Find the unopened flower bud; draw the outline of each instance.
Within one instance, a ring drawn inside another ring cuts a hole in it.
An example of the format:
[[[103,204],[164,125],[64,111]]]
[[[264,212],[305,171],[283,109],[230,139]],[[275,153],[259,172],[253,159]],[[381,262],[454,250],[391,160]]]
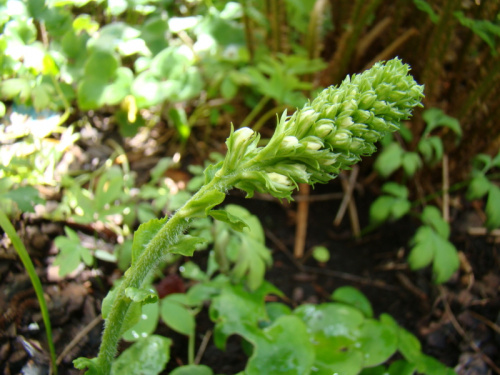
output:
[[[233,135],[234,139],[234,147],[239,147],[237,146],[241,145],[253,137],[255,132],[251,129],[247,127],[243,127],[235,131]]]
[[[292,185],[292,181],[286,176],[275,172],[271,172],[267,173],[267,175],[272,182],[282,185],[288,186]]]
[[[299,145],[299,141],[298,140],[295,136],[285,136],[282,142],[282,148],[288,150],[288,149],[292,149]]]
[[[317,150],[321,149],[324,146],[321,143],[312,141],[310,142],[306,142],[306,145],[307,149],[316,151]]]

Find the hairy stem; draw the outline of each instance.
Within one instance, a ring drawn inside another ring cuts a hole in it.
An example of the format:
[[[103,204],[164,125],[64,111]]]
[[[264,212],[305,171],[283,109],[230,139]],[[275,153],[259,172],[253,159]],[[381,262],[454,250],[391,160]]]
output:
[[[171,246],[175,244],[182,233],[189,225],[190,213],[199,201],[203,199],[206,194],[214,189],[223,192],[227,191],[238,178],[238,176],[217,176],[204,186],[181,208],[171,217],[152,239],[138,258],[125,273],[123,281],[120,285],[116,297],[106,321],[99,353],[97,359],[97,364],[102,374],[109,374],[115,356],[117,352],[117,346],[122,334],[122,326],[125,321],[132,302],[125,295],[125,290],[130,287],[140,288],[148,276],[158,265]]]

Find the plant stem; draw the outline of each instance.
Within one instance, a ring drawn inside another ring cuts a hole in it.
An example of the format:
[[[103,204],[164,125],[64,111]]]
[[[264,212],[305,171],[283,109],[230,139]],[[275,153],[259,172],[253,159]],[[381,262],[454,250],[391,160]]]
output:
[[[208,193],[214,189],[223,192],[228,190],[239,177],[231,175],[229,176],[217,176],[204,186],[181,208],[175,213],[155,235],[138,258],[125,273],[123,281],[120,285],[114,302],[105,323],[100,350],[97,359],[97,365],[102,374],[109,374],[117,349],[118,343],[122,334],[122,326],[125,320],[132,301],[125,296],[125,290],[130,287],[140,288],[149,274],[154,271],[170,247],[177,242],[178,238],[189,225],[190,213],[203,198]]]
[[[23,264],[27,271],[36,294],[40,307],[45,327],[50,354],[51,364],[51,373],[57,375],[56,355],[52,337],[50,318],[47,306],[45,300],[42,285],[29,255],[23,243],[17,234],[15,229],[4,212],[0,210],[0,225],[11,241]]]
[[[195,338],[195,333],[193,332],[189,335],[188,340],[188,363],[189,365],[193,365],[194,364]]]

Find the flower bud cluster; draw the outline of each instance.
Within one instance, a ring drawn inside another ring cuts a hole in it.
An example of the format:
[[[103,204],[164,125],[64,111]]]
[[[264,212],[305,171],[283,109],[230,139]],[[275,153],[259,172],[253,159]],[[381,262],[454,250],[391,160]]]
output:
[[[264,148],[256,148],[256,137],[250,129],[241,129],[234,133],[233,153],[244,152],[244,172],[241,182],[235,185],[244,190],[251,196],[255,190],[269,192],[277,197],[288,198],[298,183],[324,183],[335,177],[340,171],[359,161],[361,157],[372,154],[376,149],[374,143],[381,139],[386,133],[398,130],[400,121],[409,118],[414,107],[420,106],[423,96],[423,86],[417,84],[409,73],[410,67],[397,58],[384,63],[376,63],[372,68],[361,74],[348,77],[338,86],[332,86],[322,91],[318,97],[290,116],[285,112],[279,121],[274,135]],[[247,151],[238,151],[234,149],[238,143],[243,148],[245,141],[252,145]]]

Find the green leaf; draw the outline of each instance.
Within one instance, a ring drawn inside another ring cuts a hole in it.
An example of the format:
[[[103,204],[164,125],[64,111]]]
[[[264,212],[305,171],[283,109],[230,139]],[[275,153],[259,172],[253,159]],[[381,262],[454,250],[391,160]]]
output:
[[[408,260],[410,267],[414,270],[420,269],[425,267],[429,265],[432,261],[434,259],[435,251],[432,240],[433,238],[433,229],[427,226],[421,226],[413,238],[415,245],[412,249],[409,255]]]
[[[77,90],[77,94],[78,106],[83,110],[87,110],[96,109],[102,106],[104,103],[103,97],[106,86],[106,82],[94,77],[86,77],[79,82]]]
[[[402,166],[402,159],[404,151],[401,147],[397,142],[393,142],[384,148],[380,154],[377,158],[374,164],[375,169],[382,177],[386,178]]]
[[[476,20],[466,17],[462,11],[458,11],[453,13],[462,25],[470,29],[485,42],[487,43],[493,56],[497,56],[496,45],[497,38],[500,37],[500,26],[495,23],[488,20]]]
[[[122,338],[127,341],[136,341],[142,338],[144,338],[152,334],[156,329],[159,317],[159,303],[157,301],[153,303],[148,303],[141,306],[141,303],[133,303],[131,307],[138,306],[139,314],[136,311],[132,312],[133,316],[129,318],[131,323],[136,320],[137,314],[139,317],[138,322],[131,326],[129,322],[126,327],[122,328],[124,332]],[[129,310],[129,316],[131,313],[129,308]]]
[[[286,315],[290,315],[292,312],[289,306],[279,302],[270,302],[265,305],[267,314],[268,314],[271,323],[272,322],[276,321],[279,317]]]
[[[486,195],[489,191],[492,184],[489,180],[484,174],[481,173],[472,178],[469,184],[466,196],[468,200],[472,200],[479,199]]]
[[[194,335],[195,327],[195,320],[193,315],[190,310],[185,307],[172,299],[167,297],[161,301],[161,305],[160,314],[165,324],[175,331],[181,334],[188,336]]]
[[[414,364],[411,364],[404,360],[397,360],[391,364],[388,370],[389,375],[413,375],[416,369]]]
[[[15,97],[19,97],[23,102],[29,97],[31,90],[31,85],[28,79],[22,78],[13,78],[11,79],[3,80],[0,84],[0,96],[5,99],[11,99]]]
[[[168,248],[168,253],[174,254],[178,254],[184,256],[191,257],[196,249],[198,245],[202,244],[206,241],[200,237],[195,237],[187,235],[183,235],[176,244]]]
[[[100,50],[96,50],[90,54],[87,59],[84,69],[84,73],[86,77],[94,79],[98,82],[105,84],[114,77],[119,64],[117,57],[113,53],[105,51]]]
[[[315,355],[313,346],[310,341],[306,326],[298,317],[291,315],[280,316],[271,326],[264,329],[263,335],[259,335],[249,340],[254,346],[254,350],[252,355],[249,359],[245,371],[245,375],[259,375],[263,374],[284,375],[300,375],[307,374],[310,370],[314,362]]]
[[[361,370],[363,366],[363,354],[355,347],[359,333],[359,329],[365,320],[364,316],[359,310],[347,305],[338,303],[326,303],[319,305],[310,305],[310,304],[299,306],[293,313],[305,322],[309,332],[316,351],[316,359],[314,365],[318,370],[319,375],[336,373],[348,375],[357,375]]]
[[[435,108],[431,108],[423,112],[423,118],[426,122],[427,126],[421,138],[426,138],[431,132],[439,127],[446,127],[452,130],[457,136],[459,139],[462,135],[462,131],[458,120],[445,114],[441,109]]]
[[[398,328],[390,324],[384,324],[372,319],[370,319],[365,321],[360,330],[360,335],[355,346],[363,353],[363,367],[370,367],[381,364],[386,361],[396,352],[398,344]]]
[[[39,193],[37,189],[31,186],[24,186],[26,187],[21,187],[2,194],[2,197],[10,199],[15,202],[20,210],[24,212],[30,212],[35,213],[34,205],[43,203],[46,201],[39,197]]]
[[[152,288],[148,289],[150,290],[131,287],[129,287],[125,289],[125,295],[129,298],[134,302],[139,302],[143,304],[147,304],[154,303],[158,301],[158,297],[157,295]]]
[[[327,263],[330,258],[330,251],[324,246],[315,246],[313,249],[312,255],[315,260],[321,263]]]
[[[444,239],[448,239],[450,232],[450,227],[448,223],[443,219],[441,212],[437,207],[430,205],[425,207],[422,213],[421,218],[422,222],[430,226]]]
[[[443,156],[444,152],[443,146],[442,142],[440,138],[436,136],[430,136],[432,137],[423,138],[420,140],[417,147],[427,163],[434,164],[441,160]]]
[[[488,197],[485,210],[487,217],[486,223],[486,227],[491,230],[500,227],[500,189],[498,186],[491,184],[489,191]]]
[[[363,313],[365,317],[369,318],[373,318],[373,310],[371,305],[369,301],[365,296],[365,295],[355,288],[350,286],[345,286],[336,289],[332,294],[331,297],[332,300],[350,305],[358,309]]]
[[[380,224],[390,219],[391,215],[391,211],[393,204],[395,200],[393,197],[387,196],[381,196],[372,203],[370,207],[370,222],[376,224]]]
[[[208,279],[207,275],[205,274],[197,264],[191,261],[189,261],[185,263],[180,267],[179,268],[181,273],[183,277],[189,279],[199,281],[207,281]]]
[[[80,357],[76,359],[73,362],[74,367],[81,370],[87,369],[86,373],[84,374],[91,375],[104,375],[100,369],[100,368],[97,363],[97,358],[89,359],[90,358]]]
[[[219,295],[215,296],[212,300],[209,311],[211,320],[215,322],[214,337],[214,342],[217,347],[224,351],[226,341],[229,336],[233,334],[237,334],[248,340],[252,340],[256,336],[261,334],[258,325],[260,320],[267,320],[267,316],[264,301],[265,296],[270,294],[282,295],[274,286],[264,281],[258,289],[250,293],[246,290],[243,285],[232,285],[228,283],[223,286]]]
[[[394,182],[386,182],[382,187],[382,192],[392,195],[397,198],[406,199],[408,198],[409,194],[408,188],[404,185],[399,184]]]
[[[113,81],[105,87],[102,97],[103,103],[109,105],[116,105],[120,103],[126,96],[130,94],[131,90],[132,83],[134,78],[133,72],[129,68],[123,67],[119,67],[116,71]]]
[[[170,358],[170,348],[172,341],[168,338],[157,335],[151,335],[136,342],[122,353],[113,363],[111,373],[112,375],[129,374],[156,375],[162,372]]]
[[[244,228],[249,226],[243,221],[243,220],[236,216],[230,213],[226,210],[210,210],[208,214],[214,218],[214,219],[227,223],[233,230],[241,232]]]
[[[164,226],[168,219],[168,217],[161,219],[154,219],[140,225],[136,232],[134,233],[134,237],[132,247],[132,265],[135,262],[151,240],[163,226]]]
[[[431,226],[422,226],[417,232],[412,241],[416,243],[409,254],[408,261],[412,269],[418,269],[427,266],[432,260],[434,277],[436,283],[442,283],[447,281],[458,268],[460,263],[457,251],[453,244],[439,234]]]
[[[203,365],[188,365],[184,366],[178,367],[172,371],[169,375],[213,375],[213,373],[212,369],[207,366]]]
[[[224,201],[226,195],[224,193],[217,190],[212,190],[204,194],[202,198],[194,201],[191,201],[189,205],[184,208],[187,212],[186,211],[185,215],[191,218],[198,217],[205,217],[210,214],[211,209]]]
[[[407,152],[403,154],[402,161],[402,166],[405,172],[406,176],[411,177],[415,174],[418,169],[422,167],[422,161],[418,153],[414,152]]]
[[[427,1],[423,0],[413,0],[414,3],[417,8],[422,11],[428,14],[429,17],[433,23],[437,24],[440,20],[440,16],[437,14],[435,12]]]

